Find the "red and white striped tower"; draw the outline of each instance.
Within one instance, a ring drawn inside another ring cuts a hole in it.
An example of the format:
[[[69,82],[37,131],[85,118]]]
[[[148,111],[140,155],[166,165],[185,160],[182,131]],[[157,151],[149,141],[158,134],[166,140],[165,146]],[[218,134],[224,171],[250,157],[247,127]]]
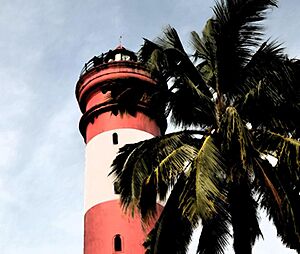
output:
[[[157,81],[141,63],[137,61],[136,55],[123,47],[119,47],[100,56],[92,58],[84,67],[76,87],[76,96],[83,115],[79,125],[80,131],[86,143],[86,160],[84,206],[85,213],[84,226],[84,254],[97,254],[124,253],[141,254],[145,252],[142,245],[146,234],[142,229],[139,216],[133,218],[129,215],[125,215],[120,207],[119,198],[114,188],[112,177],[108,177],[111,164],[117,153],[119,148],[126,144],[136,142],[160,135],[165,131],[166,121],[163,116],[157,114],[157,108],[153,109],[149,93],[155,92]],[[143,95],[139,101],[134,114],[119,114],[120,105],[117,100],[111,100],[112,94],[117,85],[122,90],[128,88],[135,89],[140,92],[141,87],[149,88],[144,90]]]

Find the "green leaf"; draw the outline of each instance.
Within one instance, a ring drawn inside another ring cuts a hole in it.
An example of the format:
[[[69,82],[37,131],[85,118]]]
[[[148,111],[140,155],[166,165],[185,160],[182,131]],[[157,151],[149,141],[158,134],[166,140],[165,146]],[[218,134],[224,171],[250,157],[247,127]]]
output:
[[[235,107],[227,107],[226,111],[222,117],[219,133],[222,144],[222,149],[225,155],[229,158],[228,161],[229,165],[233,165],[237,164],[237,165],[241,163],[244,169],[250,169],[251,171],[252,165],[252,158],[254,150],[251,136],[244,122],[241,118],[237,111]],[[232,172],[233,175],[237,173],[240,174],[243,172]]]
[[[224,166],[220,152],[214,143],[213,138],[209,136],[203,139],[203,143],[187,174],[188,178],[187,184],[181,195],[180,201],[181,199],[180,207],[183,211],[185,217],[192,218],[196,215],[203,219],[207,219],[214,215],[219,209],[223,209],[223,207],[218,207],[223,203],[219,200],[225,200],[226,190],[220,188],[220,184],[224,179]]]

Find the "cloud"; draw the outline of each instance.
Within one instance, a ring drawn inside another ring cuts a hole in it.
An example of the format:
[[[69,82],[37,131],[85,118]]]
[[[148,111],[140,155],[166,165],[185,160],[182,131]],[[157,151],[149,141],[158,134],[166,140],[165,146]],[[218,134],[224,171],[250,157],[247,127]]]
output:
[[[16,150],[20,134],[17,131],[13,130],[6,130],[1,132],[0,133],[0,152],[1,156],[0,165],[0,171],[7,170],[9,167],[11,162],[15,160],[16,158]]]

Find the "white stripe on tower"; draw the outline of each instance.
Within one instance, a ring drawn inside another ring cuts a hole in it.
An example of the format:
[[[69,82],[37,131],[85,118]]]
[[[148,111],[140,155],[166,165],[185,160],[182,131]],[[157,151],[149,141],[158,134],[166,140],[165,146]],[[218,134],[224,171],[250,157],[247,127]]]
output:
[[[89,141],[86,147],[86,158],[85,181],[85,212],[99,203],[119,198],[119,195],[114,194],[113,176],[108,176],[111,170],[111,165],[113,160],[116,156],[118,149],[126,144],[133,143],[147,139],[152,138],[153,135],[145,131],[134,129],[125,128],[123,129],[116,129],[99,134]],[[114,144],[114,135],[117,140],[117,144]]]

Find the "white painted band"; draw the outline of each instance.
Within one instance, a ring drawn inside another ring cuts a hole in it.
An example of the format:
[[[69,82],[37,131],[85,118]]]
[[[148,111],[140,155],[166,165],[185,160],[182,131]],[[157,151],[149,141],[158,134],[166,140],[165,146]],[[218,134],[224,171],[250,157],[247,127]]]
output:
[[[152,138],[153,135],[141,130],[133,129],[117,129],[108,131],[99,134],[89,141],[86,147],[85,189],[84,194],[84,210],[85,212],[99,203],[118,198],[118,195],[114,194],[113,181],[113,176],[108,176],[111,170],[111,165],[120,147],[124,146],[126,144],[133,143],[147,139]],[[117,133],[118,137],[118,144],[113,144],[113,133]]]

